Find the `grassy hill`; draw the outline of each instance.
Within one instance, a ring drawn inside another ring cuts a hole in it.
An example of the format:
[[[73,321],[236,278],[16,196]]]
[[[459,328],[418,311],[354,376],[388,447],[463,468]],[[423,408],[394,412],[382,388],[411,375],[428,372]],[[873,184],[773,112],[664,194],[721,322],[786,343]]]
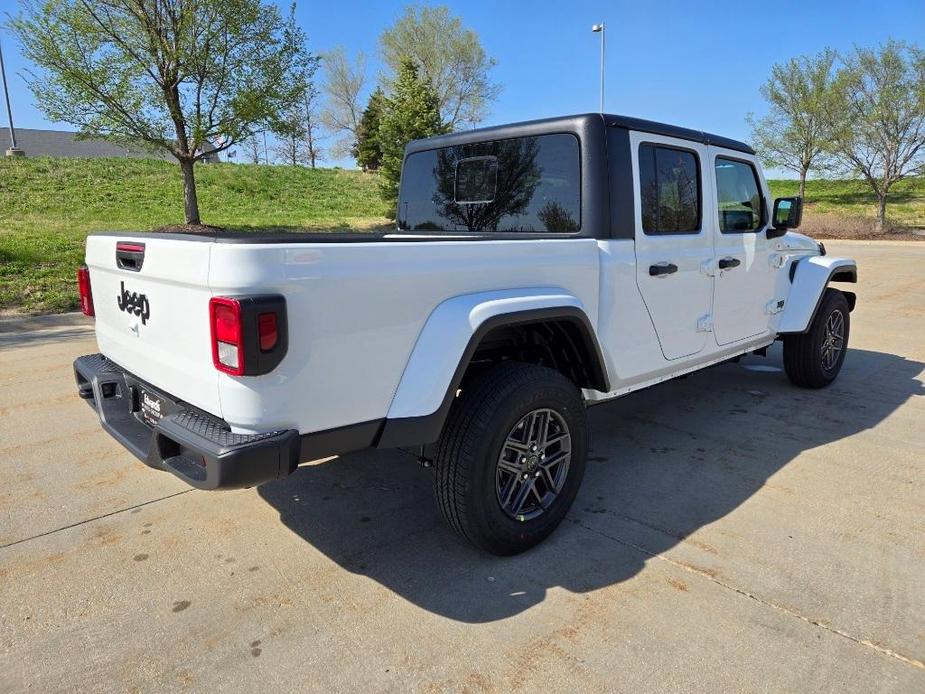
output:
[[[149,230],[183,222],[181,180],[177,167],[169,162],[128,159],[24,159],[18,160],[0,159],[0,311],[53,312],[77,309],[74,271],[83,259],[85,234],[99,230]],[[386,207],[377,195],[375,176],[361,172],[297,167],[220,164],[198,167],[198,193],[204,223],[239,229],[291,228],[298,229],[366,229],[384,224]],[[876,201],[862,181],[809,181],[803,231],[823,237],[868,236],[873,228]],[[897,185],[888,212],[894,221],[905,226],[925,226],[925,178],[907,180]],[[797,189],[796,181],[771,181],[773,195],[794,195]]]
[[[178,167],[168,162],[137,159],[25,159],[17,160],[0,159],[0,311],[53,312],[75,310],[78,304],[74,286],[74,270],[83,260],[85,235],[101,230],[149,230],[183,222],[182,185]],[[231,228],[366,229],[385,223],[386,207],[378,195],[375,176],[356,171],[280,166],[214,164],[197,167],[198,197],[204,223]]]
[[[820,180],[807,180],[804,211],[804,224],[799,231],[822,238],[871,237],[876,214],[876,199],[868,185],[860,180]],[[894,185],[890,192],[887,210],[889,223],[899,231],[909,227],[925,227],[925,176],[905,179]],[[798,194],[798,182],[794,180],[771,180],[770,185],[773,196],[789,196]]]

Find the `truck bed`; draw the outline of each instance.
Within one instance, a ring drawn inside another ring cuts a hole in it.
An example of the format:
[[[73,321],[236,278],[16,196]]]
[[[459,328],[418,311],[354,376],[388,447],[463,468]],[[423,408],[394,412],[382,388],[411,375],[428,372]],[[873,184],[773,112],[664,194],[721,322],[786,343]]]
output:
[[[86,243],[97,322],[99,351],[131,374],[182,401],[225,420],[237,434],[294,428],[304,434],[385,418],[410,355],[426,321],[443,301],[479,292],[552,287],[578,297],[593,322],[597,317],[599,252],[594,238],[560,238],[537,243],[527,234],[514,234],[511,241],[491,235],[491,244],[474,235],[417,235],[374,233],[259,233],[222,231],[205,233],[92,234]],[[238,378],[218,372],[213,365],[209,321],[209,304],[211,297],[277,295],[285,298],[288,316],[288,352],[283,362],[268,375]],[[144,244],[143,263],[139,269],[117,267],[117,243]],[[146,313],[129,312],[140,303],[144,302]]]

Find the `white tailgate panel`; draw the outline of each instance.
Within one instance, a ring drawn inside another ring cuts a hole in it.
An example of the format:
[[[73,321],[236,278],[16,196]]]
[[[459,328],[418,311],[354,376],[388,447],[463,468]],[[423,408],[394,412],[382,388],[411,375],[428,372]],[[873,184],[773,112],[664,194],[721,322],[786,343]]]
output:
[[[130,372],[174,397],[192,404],[208,412],[221,416],[218,388],[218,373],[212,364],[208,304],[212,294],[208,288],[208,276],[211,242],[126,236],[121,238],[114,236],[89,236],[87,242],[86,261],[90,269],[92,293],[96,315],[96,334],[100,352]],[[118,269],[115,259],[116,243],[121,240],[146,243],[144,261],[140,272]],[[126,291],[147,295],[151,314],[143,324],[138,316],[120,310],[118,303],[124,285]]]

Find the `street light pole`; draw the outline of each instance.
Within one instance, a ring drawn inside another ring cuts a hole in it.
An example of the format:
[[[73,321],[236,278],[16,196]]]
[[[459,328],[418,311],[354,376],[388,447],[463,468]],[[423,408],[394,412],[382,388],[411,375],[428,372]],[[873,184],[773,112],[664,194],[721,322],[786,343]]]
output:
[[[601,37],[600,50],[600,112],[604,113],[604,87],[605,65],[605,24],[602,22],[592,26],[592,32],[596,33],[600,33]]]
[[[2,77],[3,87],[7,112],[8,113],[10,137],[11,141],[11,148],[6,151],[7,156],[23,155],[23,151],[18,148],[15,137],[15,130],[13,122],[11,107],[8,90],[2,51],[2,45],[0,45],[0,77]]]

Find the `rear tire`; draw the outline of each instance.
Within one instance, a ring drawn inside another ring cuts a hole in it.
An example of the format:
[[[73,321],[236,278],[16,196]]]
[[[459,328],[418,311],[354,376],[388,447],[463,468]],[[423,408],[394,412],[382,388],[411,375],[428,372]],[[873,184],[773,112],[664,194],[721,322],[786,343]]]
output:
[[[842,292],[828,287],[807,333],[783,336],[783,357],[785,370],[790,381],[800,387],[817,389],[827,386],[834,381],[840,371],[847,352],[850,324],[850,314],[848,302]]]
[[[473,545],[496,555],[512,555],[526,550],[543,540],[558,526],[573,503],[583,477],[587,448],[587,423],[584,403],[576,386],[557,371],[539,366],[515,362],[502,362],[468,382],[451,410],[435,455],[435,496],[446,522]]]

